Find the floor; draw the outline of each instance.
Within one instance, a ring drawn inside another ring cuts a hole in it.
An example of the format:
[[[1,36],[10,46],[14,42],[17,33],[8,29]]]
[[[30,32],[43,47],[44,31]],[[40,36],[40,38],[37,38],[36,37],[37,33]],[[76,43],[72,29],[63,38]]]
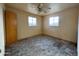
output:
[[[56,39],[58,38],[54,38],[49,36],[44,36],[38,35],[40,36],[37,36],[26,39],[19,41],[16,43],[12,45],[8,48],[6,48],[6,52],[5,55],[8,56],[77,56],[77,50],[76,45],[75,45],[72,43],[67,41]]]

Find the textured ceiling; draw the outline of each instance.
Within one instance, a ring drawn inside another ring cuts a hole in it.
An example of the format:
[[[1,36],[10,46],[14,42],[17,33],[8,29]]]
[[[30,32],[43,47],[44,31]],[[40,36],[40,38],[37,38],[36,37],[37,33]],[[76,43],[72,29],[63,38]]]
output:
[[[43,16],[46,15],[50,14],[61,11],[68,8],[73,7],[78,5],[78,3],[44,3],[44,7],[43,8],[48,12],[43,12],[39,13],[37,9],[37,7],[38,3],[11,3],[9,4],[5,4],[8,6],[16,8],[21,10],[35,14]],[[48,9],[49,8],[51,9]]]

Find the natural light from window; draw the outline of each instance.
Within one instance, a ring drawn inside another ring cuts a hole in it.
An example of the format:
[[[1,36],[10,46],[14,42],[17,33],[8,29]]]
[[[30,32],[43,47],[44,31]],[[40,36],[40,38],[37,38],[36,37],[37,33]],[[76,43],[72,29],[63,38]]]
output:
[[[59,16],[54,16],[56,17],[50,17],[49,20],[49,26],[59,26]]]
[[[36,20],[36,18],[34,17],[29,16],[28,19],[28,25],[31,26],[36,26],[37,25]]]

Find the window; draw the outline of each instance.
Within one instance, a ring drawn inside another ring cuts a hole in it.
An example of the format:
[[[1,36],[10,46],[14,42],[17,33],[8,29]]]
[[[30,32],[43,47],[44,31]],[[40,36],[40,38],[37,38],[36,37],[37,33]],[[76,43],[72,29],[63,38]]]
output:
[[[36,22],[36,18],[34,17],[29,16],[28,19],[28,25],[31,26],[36,26],[37,25]]]
[[[49,26],[59,26],[59,17],[57,16],[55,17],[50,17],[49,22]]]

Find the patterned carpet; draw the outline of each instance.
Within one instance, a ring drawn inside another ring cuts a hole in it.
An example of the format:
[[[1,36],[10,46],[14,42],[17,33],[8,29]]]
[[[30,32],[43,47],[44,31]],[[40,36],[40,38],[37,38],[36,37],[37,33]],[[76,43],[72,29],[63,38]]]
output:
[[[19,41],[12,45],[8,48],[6,48],[6,50],[5,53],[6,51],[5,55],[8,56],[77,56],[77,50],[76,46],[72,43],[67,41],[61,40],[48,36],[37,36],[33,37]]]

